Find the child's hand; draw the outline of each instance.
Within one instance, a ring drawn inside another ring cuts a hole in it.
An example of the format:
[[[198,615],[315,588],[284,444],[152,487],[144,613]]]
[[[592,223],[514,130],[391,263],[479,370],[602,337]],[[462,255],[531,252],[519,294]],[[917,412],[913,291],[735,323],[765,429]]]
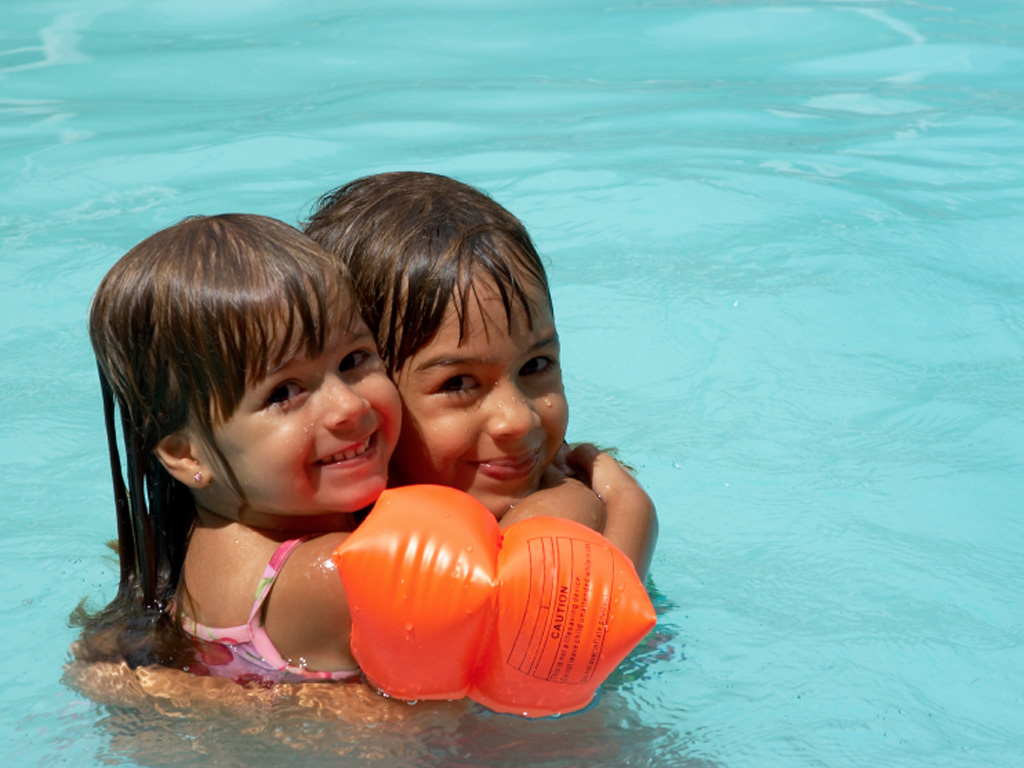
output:
[[[577,475],[584,479],[589,479],[591,488],[598,498],[603,501],[607,512],[606,522],[603,531],[606,538],[621,549],[633,563],[641,578],[645,578],[657,536],[658,528],[657,516],[651,499],[631,474],[613,457],[601,451],[591,444],[584,443],[577,446],[566,456],[569,463],[578,469]]]
[[[610,454],[589,443],[581,443],[564,454],[564,459],[573,476],[589,483],[594,493],[607,502],[609,496],[613,497],[619,494],[637,492],[646,495],[631,473]]]
[[[563,442],[543,478],[541,487],[546,487],[554,473],[559,473],[564,476],[569,477],[576,477],[576,470],[569,464],[569,456],[572,450],[568,444]]]

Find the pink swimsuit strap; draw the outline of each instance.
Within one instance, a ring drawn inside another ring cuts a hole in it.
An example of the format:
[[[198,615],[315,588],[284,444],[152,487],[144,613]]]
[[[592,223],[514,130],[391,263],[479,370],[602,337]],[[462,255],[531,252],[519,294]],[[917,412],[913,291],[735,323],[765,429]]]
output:
[[[201,665],[206,667],[211,675],[248,681],[256,677],[271,683],[310,680],[341,680],[350,679],[360,674],[359,669],[334,672],[313,671],[290,663],[282,657],[265,630],[263,608],[286,560],[293,551],[309,537],[286,540],[280,544],[271,557],[257,586],[251,611],[246,624],[229,627],[211,627],[193,620],[187,616],[182,616],[182,626],[186,633],[207,644],[214,645],[200,648]]]

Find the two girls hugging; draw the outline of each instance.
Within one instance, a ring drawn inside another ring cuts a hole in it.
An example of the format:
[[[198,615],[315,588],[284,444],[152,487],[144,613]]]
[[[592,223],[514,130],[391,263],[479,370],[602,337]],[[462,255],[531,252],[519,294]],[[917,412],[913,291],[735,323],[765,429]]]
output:
[[[74,655],[84,663],[117,662],[136,667],[161,666],[262,684],[354,678],[361,674],[348,637],[353,615],[330,555],[355,531],[385,488],[425,483],[450,486],[477,498],[504,528],[531,517],[566,517],[600,533],[629,559],[641,579],[645,578],[657,533],[657,516],[648,495],[615,459],[589,444],[566,446],[568,411],[559,362],[559,344],[546,272],[521,222],[483,192],[447,177],[403,171],[360,178],[323,197],[302,232],[271,218],[238,214],[189,218],[146,239],[122,257],[104,277],[91,305],[89,329],[101,376],[118,515],[119,591],[106,609],[84,617]],[[119,412],[125,450],[126,488],[114,425]]]

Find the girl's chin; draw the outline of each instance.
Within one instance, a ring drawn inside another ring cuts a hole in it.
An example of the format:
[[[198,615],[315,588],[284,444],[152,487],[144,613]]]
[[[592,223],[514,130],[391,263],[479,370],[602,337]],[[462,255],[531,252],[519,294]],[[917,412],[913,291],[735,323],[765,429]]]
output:
[[[321,504],[328,509],[344,512],[354,513],[374,504],[380,495],[387,487],[386,477],[381,473],[372,478],[365,478],[360,481],[348,483],[334,488],[329,492],[320,496]]]

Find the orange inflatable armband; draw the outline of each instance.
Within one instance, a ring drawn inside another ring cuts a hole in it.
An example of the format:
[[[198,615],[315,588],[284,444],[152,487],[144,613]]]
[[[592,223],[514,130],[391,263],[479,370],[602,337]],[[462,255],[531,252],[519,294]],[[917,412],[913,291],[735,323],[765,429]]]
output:
[[[538,716],[572,712],[589,705],[597,688],[656,623],[655,613],[644,588],[628,558],[602,536],[580,524],[560,518],[530,518],[514,524],[504,531],[504,539],[498,557],[498,616],[482,654],[470,697],[496,711]]]
[[[366,520],[334,553],[352,614],[351,649],[366,675],[385,693],[404,699],[456,699],[467,695],[493,710],[537,717],[570,712],[586,707],[605,679],[655,624],[654,610],[629,559],[600,535],[570,520],[537,517],[514,524],[501,535],[493,515],[467,493],[441,486],[409,486],[385,491]]]
[[[402,699],[460,699],[468,693],[481,639],[488,632],[496,600],[495,556],[500,535],[497,523],[489,511],[485,517],[466,507],[463,495],[451,488],[425,485],[386,490],[364,522],[332,555],[341,576],[352,617],[351,649],[366,674],[380,690]]]

